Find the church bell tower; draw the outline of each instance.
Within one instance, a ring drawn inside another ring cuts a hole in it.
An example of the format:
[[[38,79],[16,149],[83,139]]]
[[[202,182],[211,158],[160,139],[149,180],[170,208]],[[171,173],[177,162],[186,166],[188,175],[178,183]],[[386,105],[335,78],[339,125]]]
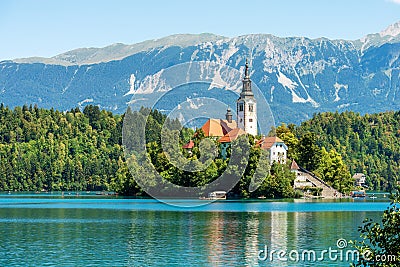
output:
[[[246,58],[245,71],[245,76],[243,80],[242,79],[243,85],[242,90],[239,98],[237,101],[237,127],[243,129],[247,134],[257,135],[257,111],[256,100],[252,91],[250,78],[249,71],[249,66]]]

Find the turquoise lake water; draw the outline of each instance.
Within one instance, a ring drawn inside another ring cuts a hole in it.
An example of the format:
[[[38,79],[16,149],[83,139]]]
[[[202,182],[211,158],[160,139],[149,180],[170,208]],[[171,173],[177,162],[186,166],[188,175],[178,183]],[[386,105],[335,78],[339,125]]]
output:
[[[357,228],[367,216],[377,220],[381,217],[382,211],[389,205],[388,201],[348,200],[332,202],[299,200],[291,201],[223,201],[192,208],[182,208],[165,204],[156,200],[65,196],[67,197],[44,195],[0,195],[0,266],[350,266],[345,256],[340,259],[340,251],[345,252],[351,249],[350,245],[339,249],[337,239],[349,240],[358,238]],[[320,260],[307,259],[296,262],[293,257],[285,261],[272,254],[273,262],[270,257],[264,258],[264,249],[290,252],[296,250],[301,254],[303,250],[314,250],[319,257],[321,251],[331,248],[339,251],[333,260],[326,255]],[[189,200],[174,200],[178,206],[188,204]]]

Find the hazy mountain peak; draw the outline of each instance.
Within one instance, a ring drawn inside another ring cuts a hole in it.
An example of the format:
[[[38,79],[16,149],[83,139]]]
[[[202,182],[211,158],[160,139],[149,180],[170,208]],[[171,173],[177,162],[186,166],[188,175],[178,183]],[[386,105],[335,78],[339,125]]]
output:
[[[371,34],[360,40],[333,40],[325,38],[312,39],[304,37],[279,37],[267,34],[250,34],[229,38],[208,34],[187,34],[175,35],[131,45],[118,43],[101,48],[88,48],[76,49],[47,59],[39,58],[24,59],[25,63],[41,62],[46,64],[18,64],[12,61],[0,62],[0,94],[2,102],[12,107],[30,103],[37,103],[43,107],[52,107],[65,110],[78,106],[83,107],[89,103],[119,112],[124,112],[128,103],[135,103],[136,107],[151,106],[152,101],[175,86],[177,81],[182,82],[176,76],[167,71],[172,66],[187,63],[191,71],[182,71],[184,81],[190,81],[191,74],[206,79],[214,86],[221,85],[222,91],[213,91],[213,96],[222,99],[226,88],[240,88],[241,78],[233,75],[229,68],[234,68],[243,74],[245,58],[250,58],[252,80],[260,89],[269,103],[276,116],[276,121],[299,122],[317,112],[331,110],[353,110],[359,112],[377,112],[389,109],[399,109],[400,97],[399,77],[400,57],[400,45],[399,22],[380,33]],[[163,110],[172,110],[179,100],[169,95],[166,99],[167,106]],[[203,65],[193,66],[193,62],[203,62]],[[59,65],[70,66],[65,68]]]
[[[400,21],[391,25],[384,30],[379,33],[381,37],[388,36],[396,37],[396,36],[400,35]]]
[[[371,47],[378,47],[386,43],[395,43],[400,41],[400,21],[389,26],[384,30],[378,33],[370,34],[367,35],[356,41],[356,44],[361,50],[363,52],[367,50]],[[359,43],[357,45],[357,42],[361,42]]]
[[[176,46],[184,47],[197,45],[206,42],[210,42],[225,39],[225,37],[216,35],[209,33],[202,33],[200,34],[178,34],[172,35],[158,39],[149,40],[142,42],[130,45],[120,43],[116,43],[102,48],[79,48],[55,56],[50,58],[36,57],[15,59],[14,62],[19,63],[40,63],[60,65],[68,66],[69,65],[78,65],[93,64],[103,62],[108,62],[114,60],[119,60],[139,52],[146,51],[161,47]]]

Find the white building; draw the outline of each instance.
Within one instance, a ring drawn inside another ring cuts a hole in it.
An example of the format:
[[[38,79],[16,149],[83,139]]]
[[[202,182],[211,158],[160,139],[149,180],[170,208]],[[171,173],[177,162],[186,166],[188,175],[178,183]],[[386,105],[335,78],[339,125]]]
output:
[[[261,147],[261,148],[269,151],[270,157],[270,163],[272,164],[275,162],[283,164],[285,164],[287,159],[287,152],[288,148],[286,145],[280,138],[276,137],[262,137],[262,139],[256,143]]]
[[[299,188],[314,187],[313,183],[309,181],[308,177],[309,177],[303,170],[302,172],[300,168],[298,165],[295,160],[293,160],[291,166],[291,171],[295,173],[296,177],[294,181],[294,188]]]
[[[354,179],[354,182],[356,186],[363,187],[365,185],[366,179],[366,175],[362,173],[357,173],[355,174],[354,174],[352,178]]]

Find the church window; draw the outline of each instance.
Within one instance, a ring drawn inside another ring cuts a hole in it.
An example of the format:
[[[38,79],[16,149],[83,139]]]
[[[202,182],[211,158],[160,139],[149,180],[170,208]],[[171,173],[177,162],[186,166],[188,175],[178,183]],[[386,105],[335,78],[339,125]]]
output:
[[[249,122],[253,122],[253,118],[252,120],[250,117]]]
[[[254,109],[253,104],[249,104],[249,112],[253,112]]]
[[[243,103],[239,104],[239,111],[243,111],[243,104],[241,104]]]

